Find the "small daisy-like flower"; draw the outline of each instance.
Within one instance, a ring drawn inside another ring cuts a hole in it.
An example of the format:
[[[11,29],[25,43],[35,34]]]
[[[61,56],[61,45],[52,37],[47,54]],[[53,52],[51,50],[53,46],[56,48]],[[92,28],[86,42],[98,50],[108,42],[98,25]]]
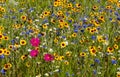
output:
[[[26,41],[24,40],[20,40],[20,45],[26,45]]]

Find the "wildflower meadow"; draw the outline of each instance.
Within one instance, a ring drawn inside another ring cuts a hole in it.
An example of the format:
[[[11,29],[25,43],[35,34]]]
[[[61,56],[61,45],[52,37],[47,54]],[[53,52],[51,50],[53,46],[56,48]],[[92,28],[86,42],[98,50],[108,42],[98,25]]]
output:
[[[120,77],[120,0],[0,0],[0,77]]]

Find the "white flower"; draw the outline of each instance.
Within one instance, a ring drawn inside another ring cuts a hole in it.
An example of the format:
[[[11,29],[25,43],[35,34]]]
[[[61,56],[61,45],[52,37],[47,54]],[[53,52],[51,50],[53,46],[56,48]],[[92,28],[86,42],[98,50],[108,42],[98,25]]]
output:
[[[41,77],[41,74],[40,74],[35,77]]]
[[[32,49],[28,49],[28,52],[32,51],[30,50]]]
[[[47,73],[43,74],[46,76],[49,76],[49,74]]]
[[[53,52],[53,49],[51,48],[50,47],[49,52]]]
[[[65,45],[68,45],[68,41],[64,42],[67,44]]]

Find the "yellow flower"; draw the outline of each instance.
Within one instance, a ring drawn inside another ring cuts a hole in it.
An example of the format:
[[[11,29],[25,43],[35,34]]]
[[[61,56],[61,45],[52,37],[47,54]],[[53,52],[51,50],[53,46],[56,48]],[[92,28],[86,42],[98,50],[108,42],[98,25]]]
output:
[[[114,50],[112,47],[107,47],[107,52],[112,53]]]
[[[65,55],[70,57],[71,56],[71,52],[69,51],[68,51],[65,53],[67,54]]]
[[[67,61],[64,62],[65,65],[69,65],[69,62]]]
[[[67,22],[64,22],[64,25],[67,29],[69,26]]]
[[[82,5],[77,3],[75,4],[77,8],[80,8],[81,6]]]
[[[114,48],[117,49],[119,48],[117,44],[114,44]]]
[[[77,35],[78,34],[74,33],[73,32],[72,37],[76,37]]]
[[[9,40],[8,36],[4,36],[4,40]]]
[[[95,4],[92,8],[93,10],[97,10],[98,8]]]
[[[100,35],[98,35],[97,38],[98,42],[103,42],[103,37]]]
[[[120,72],[117,72],[117,77],[120,77]]]
[[[23,60],[25,60],[27,57],[27,55],[22,55],[21,58]]]
[[[9,54],[10,56],[10,51],[6,49],[5,51],[4,49],[4,55],[8,56]]]
[[[8,63],[4,65],[4,69],[7,70],[11,68],[12,66],[12,64],[10,63]]]
[[[54,7],[55,7],[59,6],[59,2],[55,1],[54,3]]]
[[[62,29],[65,27],[62,25],[58,25],[59,28]]]
[[[3,55],[4,53],[3,49],[0,49],[0,55]]]
[[[0,33],[0,39],[3,39],[4,36]]]
[[[94,34],[94,29],[90,29],[90,33],[93,34]]]
[[[26,67],[30,67],[30,62],[26,62]]]
[[[85,57],[86,55],[86,53],[85,52],[81,52],[80,55],[81,57]]]
[[[27,17],[24,15],[20,17],[22,18],[21,19],[24,21],[26,21]]]
[[[61,48],[65,48],[66,47],[66,43],[65,42],[61,42],[60,44]]]
[[[50,12],[51,11],[45,11],[43,14],[43,16],[49,16]]]
[[[54,43],[58,43],[58,39],[56,37],[54,40]]]
[[[59,56],[59,59],[60,61],[64,59],[64,56]]]
[[[4,30],[4,27],[2,26],[0,26],[0,31]]]
[[[42,25],[43,29],[47,29],[49,27],[45,24]]]
[[[26,41],[24,40],[20,40],[20,45],[26,45]]]
[[[72,3],[70,3],[66,6],[69,8],[72,8]]]

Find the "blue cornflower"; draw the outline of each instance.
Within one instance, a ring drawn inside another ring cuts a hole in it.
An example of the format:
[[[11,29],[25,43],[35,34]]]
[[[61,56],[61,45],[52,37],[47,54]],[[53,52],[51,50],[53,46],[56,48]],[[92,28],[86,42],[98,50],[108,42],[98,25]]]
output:
[[[38,33],[38,37],[41,37],[43,35],[39,34]]]
[[[3,69],[0,71],[4,76],[6,72],[6,71],[7,70]]]
[[[22,10],[21,8],[19,11],[20,13],[24,11]]]
[[[91,38],[93,39],[91,40],[95,40],[96,38],[97,37],[93,35]]]
[[[117,64],[117,61],[115,60],[111,60],[112,64]]]
[[[78,31],[78,29],[74,29],[74,32],[77,33]]]
[[[4,55],[0,55],[0,59],[4,58]]]
[[[100,62],[100,60],[99,59],[95,59],[94,61],[99,64]]]
[[[95,70],[93,70],[93,74],[97,74],[97,71]]]

